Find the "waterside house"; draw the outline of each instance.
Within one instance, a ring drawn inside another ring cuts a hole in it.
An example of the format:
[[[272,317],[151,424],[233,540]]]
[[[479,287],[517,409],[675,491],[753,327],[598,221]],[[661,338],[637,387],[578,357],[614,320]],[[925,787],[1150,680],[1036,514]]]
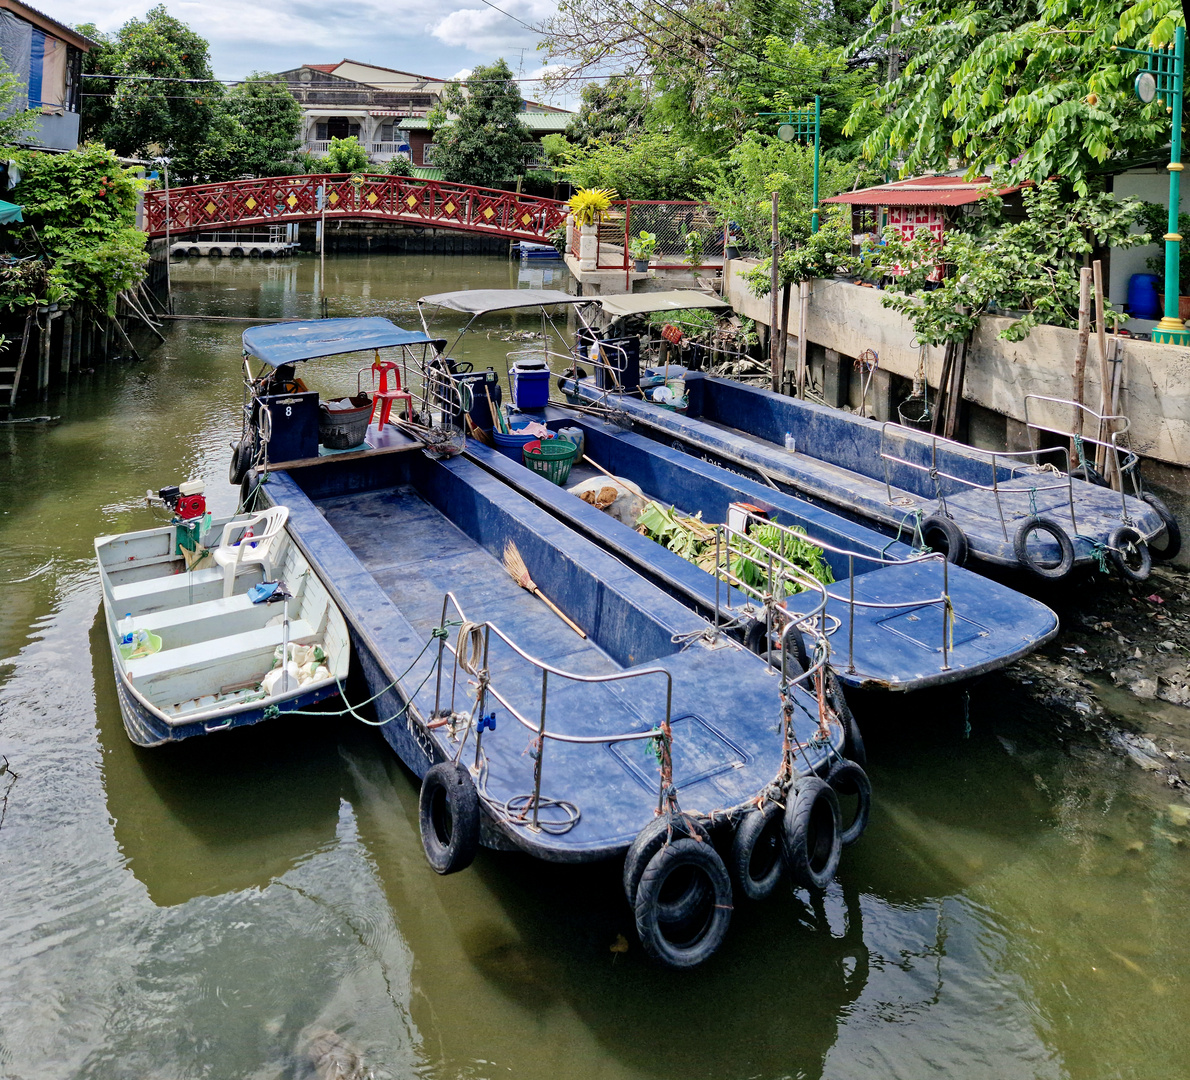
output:
[[[318,155],[327,152],[331,138],[357,137],[374,163],[383,164],[400,155],[416,166],[433,167],[433,136],[429,129],[427,114],[439,103],[448,81],[344,59],[337,64],[307,64],[280,74],[303,109],[302,148]],[[526,129],[527,164],[545,164],[539,145],[543,135],[563,132],[573,114],[568,111],[523,99],[521,120]]]
[[[41,111],[38,124],[23,140],[25,144],[60,150],[74,150],[79,142],[82,56],[95,45],[91,40],[18,0],[0,0],[0,54],[22,87],[2,115],[7,116],[30,108]]]

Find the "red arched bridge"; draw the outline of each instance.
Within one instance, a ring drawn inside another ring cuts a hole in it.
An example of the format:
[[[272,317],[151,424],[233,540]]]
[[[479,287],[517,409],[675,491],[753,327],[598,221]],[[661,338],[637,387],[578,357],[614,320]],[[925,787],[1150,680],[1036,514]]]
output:
[[[314,174],[189,186],[146,192],[144,199],[146,229],[152,238],[240,226],[271,225],[326,219],[369,219],[436,228],[454,229],[518,240],[546,242],[551,232],[566,220],[567,206],[558,200],[520,195],[506,191],[397,176],[329,174]]]

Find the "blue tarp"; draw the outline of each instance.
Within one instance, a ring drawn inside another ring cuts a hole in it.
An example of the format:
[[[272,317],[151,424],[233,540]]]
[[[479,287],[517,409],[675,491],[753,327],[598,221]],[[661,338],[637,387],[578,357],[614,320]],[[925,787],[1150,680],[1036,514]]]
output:
[[[433,339],[421,331],[407,331],[380,317],[299,321],[253,327],[245,330],[242,337],[244,352],[276,367],[319,357],[399,346],[432,344],[440,351],[447,343],[441,339]]]

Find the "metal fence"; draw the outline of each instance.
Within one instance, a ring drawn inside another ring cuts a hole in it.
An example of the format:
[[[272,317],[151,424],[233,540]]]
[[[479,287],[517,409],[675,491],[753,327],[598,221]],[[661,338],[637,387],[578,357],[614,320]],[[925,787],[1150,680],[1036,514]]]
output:
[[[712,207],[707,203],[688,201],[625,200],[613,203],[598,225],[598,250],[596,269],[630,271],[633,266],[629,251],[631,243],[643,231],[656,237],[656,246],[649,260],[651,269],[712,269],[722,265],[725,238],[724,229]],[[570,229],[570,253],[578,258],[579,230]]]

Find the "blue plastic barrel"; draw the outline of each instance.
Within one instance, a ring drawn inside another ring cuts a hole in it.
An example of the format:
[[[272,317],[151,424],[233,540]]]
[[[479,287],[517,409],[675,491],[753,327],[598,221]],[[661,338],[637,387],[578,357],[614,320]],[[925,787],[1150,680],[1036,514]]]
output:
[[[1140,273],[1131,276],[1128,283],[1126,310],[1129,315],[1135,318],[1150,320],[1160,318],[1161,314],[1160,278],[1156,274]]]

